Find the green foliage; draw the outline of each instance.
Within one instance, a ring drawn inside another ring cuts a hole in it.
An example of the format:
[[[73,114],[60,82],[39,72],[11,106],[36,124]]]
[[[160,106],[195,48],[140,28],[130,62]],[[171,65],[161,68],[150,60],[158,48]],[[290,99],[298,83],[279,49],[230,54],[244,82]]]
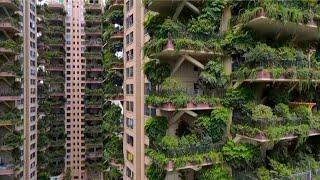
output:
[[[259,179],[260,180],[267,180],[271,179],[269,169],[268,171],[265,167],[261,166],[263,167],[258,168],[257,175]]]
[[[149,166],[148,167],[146,171],[146,175],[148,179],[149,180],[163,180],[165,178],[166,172],[164,168],[163,167],[159,167],[157,164],[153,163]]]
[[[254,94],[252,90],[252,89],[247,88],[243,87],[242,88],[234,89],[229,89],[226,93],[226,94],[221,100],[222,105],[226,107],[237,109],[241,109],[243,105],[254,99]]]
[[[256,46],[249,51],[244,54],[246,61],[247,62],[251,64],[260,65],[268,65],[273,62],[278,60],[279,58],[277,54],[275,49],[272,48],[266,44],[260,43],[259,42]]]
[[[153,143],[160,142],[163,137],[165,136],[167,128],[168,128],[168,121],[166,117],[162,117],[159,116],[155,117],[150,117],[150,118],[146,120],[145,125],[145,130],[146,134],[148,137],[150,142]]]
[[[294,107],[293,111],[297,116],[297,117],[302,119],[306,122],[309,122],[311,118],[312,114],[312,113],[311,109],[305,106],[299,106],[295,108]]]
[[[258,151],[256,147],[252,145],[246,144],[236,144],[232,141],[228,141],[226,145],[223,147],[222,151],[224,159],[230,166],[237,169],[238,168],[246,168],[253,167],[256,162],[257,164],[258,156]]]
[[[144,72],[146,76],[153,86],[156,86],[162,84],[165,80],[165,79],[169,77],[171,72],[169,64],[165,63],[160,63],[155,60],[154,60],[147,62],[144,66]]]
[[[205,180],[203,179],[210,180],[229,180],[233,179],[229,176],[229,174],[227,170],[222,168],[222,167],[215,166],[209,169],[202,169],[200,172],[200,177],[198,178]]]
[[[227,121],[228,123],[230,113],[228,109],[223,107],[219,107],[221,108],[214,109],[211,113],[211,116],[209,117],[199,117],[197,123],[204,129],[205,133],[209,135],[211,138],[213,142],[217,142],[224,138],[226,135]]]
[[[279,117],[283,117],[285,119],[289,119],[291,116],[290,111],[288,105],[281,103],[277,104],[274,108],[274,114]]]
[[[289,168],[285,165],[278,162],[272,159],[269,159],[270,163],[270,165],[273,169],[275,171],[272,171],[272,173],[276,173],[276,175],[285,176],[290,176],[292,173],[290,169],[291,168]]]
[[[230,81],[230,76],[229,76],[225,73],[224,68],[220,61],[218,59],[214,59],[210,61],[209,61],[206,66],[204,70],[205,71],[202,71],[199,77],[199,81],[207,88],[211,89],[220,88],[226,88],[228,85]]]
[[[256,121],[258,120],[262,120],[271,121],[275,119],[275,117],[274,116],[271,108],[267,106],[260,104],[256,106],[252,109],[252,119]]]

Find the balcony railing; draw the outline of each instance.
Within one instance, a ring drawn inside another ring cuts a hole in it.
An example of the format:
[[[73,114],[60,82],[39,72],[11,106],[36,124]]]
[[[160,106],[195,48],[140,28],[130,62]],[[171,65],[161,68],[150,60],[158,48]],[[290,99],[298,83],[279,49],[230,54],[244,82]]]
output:
[[[85,32],[88,33],[102,33],[102,28],[92,27],[85,27]]]
[[[3,89],[1,90],[0,91],[0,97],[3,96],[18,96],[23,92],[21,90],[17,90],[7,89]]]
[[[84,55],[85,58],[90,59],[102,59],[102,54],[99,52],[85,52]]]
[[[17,29],[19,28],[19,23],[18,19],[10,17],[6,17],[0,16],[0,24],[5,23],[10,23],[11,25],[12,26]]]
[[[92,22],[92,21],[97,22],[103,21],[102,20],[102,16],[98,15],[94,15],[86,14],[85,17],[85,21]]]

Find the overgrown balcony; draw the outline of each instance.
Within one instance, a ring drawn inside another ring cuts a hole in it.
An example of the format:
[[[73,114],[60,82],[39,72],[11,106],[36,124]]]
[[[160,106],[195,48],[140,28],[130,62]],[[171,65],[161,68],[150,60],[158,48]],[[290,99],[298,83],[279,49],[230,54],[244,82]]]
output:
[[[104,101],[104,99],[100,97],[97,97],[95,98],[86,99],[85,101],[85,104],[87,108],[101,108]]]
[[[101,35],[102,33],[102,28],[100,27],[85,27],[85,33],[88,35]]]
[[[264,36],[275,39],[289,38],[296,42],[300,41],[314,41],[319,40],[320,36],[319,36],[317,24],[318,24],[319,18],[316,14],[318,14],[319,10],[316,3],[306,2],[302,2],[300,1],[296,3],[290,2],[273,2],[275,1],[262,2],[262,1],[251,6],[246,7],[245,11],[240,13],[240,15],[236,22],[242,25],[247,28],[253,29],[255,33],[260,36]]]
[[[101,12],[102,10],[102,5],[98,3],[90,3],[86,1],[85,4],[85,8],[87,11],[94,12]]]
[[[18,18],[8,17],[4,17],[0,15],[0,29],[1,29],[7,32],[18,32],[19,30],[19,22]]]
[[[100,59],[98,60],[102,59],[102,54],[99,52],[85,52],[84,55],[85,58],[88,59]]]
[[[50,110],[52,108],[63,108],[65,103],[65,101],[60,99],[54,99],[50,100],[46,100],[39,102],[39,111],[43,111],[44,112]]]
[[[103,45],[101,41],[95,40],[87,40],[83,43],[88,47],[95,48],[93,47],[101,48]]]
[[[0,65],[0,76],[6,77],[10,77],[21,76],[22,74],[21,65],[19,61],[16,61],[12,62],[7,62]]]
[[[19,9],[21,1],[20,3],[20,0],[1,0],[0,2],[0,6],[2,6],[9,9],[14,10],[14,11]]]
[[[49,36],[57,34],[64,34],[65,32],[65,28],[57,25],[58,26],[51,25],[50,26],[46,26],[48,27],[42,32],[45,34]]]
[[[101,15],[89,14],[85,14],[85,19],[86,23],[101,23],[102,21],[102,16]]]
[[[119,9],[121,10],[116,10],[109,12],[111,13],[106,14],[106,19],[112,24],[124,25],[123,24],[124,17],[123,10]]]
[[[22,122],[21,115],[22,115],[20,111],[16,109],[13,110],[9,112],[4,112],[0,114],[0,126],[4,126],[17,124],[21,124]]]
[[[46,75],[45,78],[45,80],[49,82],[50,83],[64,83],[65,78],[64,77],[64,76],[57,74],[49,74],[51,75]]]
[[[62,52],[57,50],[54,50],[50,51],[46,51],[41,54],[40,53],[39,59],[43,59],[49,62],[50,59],[63,59],[65,54]]]
[[[85,116],[85,120],[89,121],[93,121],[91,120],[96,121],[101,121],[103,118],[101,113],[97,114],[92,114],[86,113]]]
[[[101,88],[96,89],[92,89],[86,88],[85,91],[85,95],[88,96],[103,96],[104,94],[103,89]]]
[[[319,135],[320,133],[319,123],[320,123],[318,115],[313,115],[310,108],[304,105],[289,104],[289,106],[284,104],[279,104],[274,107],[274,109],[264,105],[247,104],[244,108],[242,113],[236,113],[233,118],[234,129],[237,134],[238,138],[251,139],[249,140],[260,142],[265,142],[277,140],[286,140],[298,138],[305,138],[309,136]]]
[[[290,82],[294,83],[295,82],[301,85],[305,83],[316,85],[319,80],[320,76],[319,68],[319,64],[315,55],[310,51],[308,55],[301,49],[297,49],[290,47],[284,46],[279,48],[275,48],[263,43],[258,43],[256,46],[249,50],[243,55],[244,59],[239,59],[234,63],[233,78],[239,82],[247,81],[248,82]]]
[[[21,48],[21,46],[16,42],[13,40],[10,39],[6,40],[0,40],[0,52],[5,53],[16,53],[20,52]]]
[[[9,89],[2,89],[0,92],[0,101],[14,101],[19,99],[22,92],[21,91],[21,90],[15,88],[11,89],[7,88]]]
[[[109,6],[108,11],[110,12],[114,10],[117,10],[122,8],[124,4],[124,1],[122,0],[110,0],[109,2]]]
[[[51,13],[47,12],[49,13],[44,14],[46,20],[51,21],[57,21],[64,22],[64,17],[65,19],[64,15],[60,15],[62,14],[55,12],[56,13],[52,12],[49,12]]]
[[[48,64],[47,69],[49,71],[64,71],[65,67],[65,65],[63,64]]]
[[[2,140],[1,145],[1,149],[11,149],[18,148],[23,145],[23,141],[22,134],[21,134],[17,132],[13,133],[9,133],[5,134]]]
[[[63,46],[65,41],[64,38],[59,37],[55,37],[51,36],[50,38],[46,36],[42,36],[44,37],[38,40],[41,41],[50,46],[59,46],[57,45]]]
[[[151,91],[145,100],[148,105],[160,108],[161,110],[170,111],[174,111],[178,109],[201,110],[209,110],[215,107],[220,106],[220,102],[218,96],[222,92],[217,91],[217,96],[212,96],[215,94],[214,91],[208,91],[199,89],[197,90],[189,88],[186,88],[181,85],[179,81],[172,79],[167,79],[162,85],[159,89],[153,92]]]

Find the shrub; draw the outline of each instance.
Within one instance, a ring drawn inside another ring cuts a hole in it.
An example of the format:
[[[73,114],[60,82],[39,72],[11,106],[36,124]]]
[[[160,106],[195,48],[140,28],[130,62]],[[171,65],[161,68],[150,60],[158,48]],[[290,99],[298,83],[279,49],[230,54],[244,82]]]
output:
[[[252,109],[252,119],[256,121],[259,120],[265,120],[270,121],[274,119],[274,116],[271,108],[267,106],[260,104],[256,106]]]
[[[288,105],[281,103],[280,103],[276,105],[274,109],[274,114],[279,117],[283,117],[285,119],[289,119],[291,115],[290,112]]]
[[[200,171],[200,179],[215,180],[231,180],[231,176],[230,178],[228,171],[222,168],[223,167],[218,167],[217,166],[213,167],[209,169],[204,169]]]
[[[161,139],[166,135],[166,131],[168,127],[168,119],[165,117],[158,116],[156,117],[152,117],[146,120],[145,125],[145,131],[147,136],[148,136],[150,143],[151,144],[155,144],[160,143]]]

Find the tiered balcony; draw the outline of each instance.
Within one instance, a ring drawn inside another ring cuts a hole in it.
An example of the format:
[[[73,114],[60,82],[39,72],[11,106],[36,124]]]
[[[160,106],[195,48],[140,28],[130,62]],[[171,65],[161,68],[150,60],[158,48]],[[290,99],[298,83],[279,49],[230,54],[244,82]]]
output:
[[[64,17],[65,19],[64,15],[62,15],[58,13],[47,13],[45,14],[45,18],[47,21],[58,22],[64,22]]]
[[[47,28],[43,30],[45,31],[41,31],[46,35],[48,34],[49,35],[53,34],[54,36],[55,34],[62,35],[65,33],[65,28],[60,26],[55,26],[51,25]]]
[[[0,17],[0,30],[3,30],[7,32],[19,32],[19,25],[18,20],[15,19],[11,17]]]
[[[124,2],[123,0],[113,0],[109,1],[110,5],[109,3],[109,7],[108,11],[110,12],[114,10],[121,10],[123,8]]]

